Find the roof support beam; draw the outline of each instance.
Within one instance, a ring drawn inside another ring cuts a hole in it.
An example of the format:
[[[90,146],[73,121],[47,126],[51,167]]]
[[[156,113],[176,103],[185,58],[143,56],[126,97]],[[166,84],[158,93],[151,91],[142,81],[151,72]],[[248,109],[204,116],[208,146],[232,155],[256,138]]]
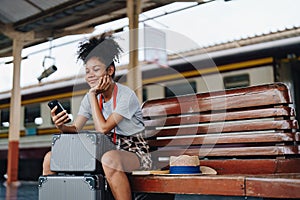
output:
[[[18,40],[29,41],[31,41],[35,39],[35,35],[34,31],[32,31],[24,33],[19,32],[14,30],[14,28],[10,25],[8,25],[0,24],[0,32],[1,32],[7,36],[8,37],[14,40],[16,38],[18,38]]]
[[[137,0],[127,0],[127,15],[129,19],[129,60],[128,69],[127,80],[127,84],[130,88],[134,90],[140,102],[142,102],[143,98],[142,91],[142,75],[141,70],[139,64],[138,53],[138,49],[139,29],[138,31],[139,25],[139,15],[141,11],[141,2],[143,1]]]

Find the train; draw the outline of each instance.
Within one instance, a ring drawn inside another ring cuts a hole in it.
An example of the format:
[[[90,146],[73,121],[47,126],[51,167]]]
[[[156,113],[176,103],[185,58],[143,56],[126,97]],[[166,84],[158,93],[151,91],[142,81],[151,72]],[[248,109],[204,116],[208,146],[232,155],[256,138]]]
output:
[[[168,97],[176,95],[183,95],[191,93],[198,93],[214,91],[277,82],[285,82],[291,89],[291,94],[296,112],[300,112],[300,69],[300,37],[298,36],[239,47],[208,52],[204,49],[199,49],[186,53],[180,53],[170,56],[168,63],[168,67],[162,67],[154,63],[145,63],[141,66],[143,85],[143,101],[151,99]],[[37,180],[37,177],[41,174],[43,157],[47,151],[51,150],[51,140],[53,134],[59,133],[52,121],[50,115],[50,111],[47,104],[50,100],[56,99],[60,101],[69,114],[71,119],[75,118],[78,111],[81,100],[88,90],[88,85],[85,83],[83,73],[75,77],[48,83],[23,88],[21,94],[22,96],[20,144],[19,178],[27,180]],[[10,92],[0,93],[0,181],[6,172],[8,140],[10,96]],[[126,84],[126,69],[121,67],[117,67],[116,78],[118,82]],[[91,119],[86,125],[85,129],[93,129],[93,123]]]

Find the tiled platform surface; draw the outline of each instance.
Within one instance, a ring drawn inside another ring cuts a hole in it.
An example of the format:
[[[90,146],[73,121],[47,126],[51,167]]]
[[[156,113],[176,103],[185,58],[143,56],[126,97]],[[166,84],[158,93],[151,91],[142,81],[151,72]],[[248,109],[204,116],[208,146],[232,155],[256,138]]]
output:
[[[38,183],[36,182],[20,181],[22,182],[19,182],[18,186],[5,186],[7,185],[3,182],[0,182],[0,200],[38,200]]]

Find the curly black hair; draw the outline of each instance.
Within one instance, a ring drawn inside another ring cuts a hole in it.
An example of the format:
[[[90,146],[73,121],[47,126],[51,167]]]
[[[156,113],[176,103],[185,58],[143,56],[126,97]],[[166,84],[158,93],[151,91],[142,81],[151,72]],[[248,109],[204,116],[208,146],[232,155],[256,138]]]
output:
[[[81,42],[78,49],[77,53],[78,55],[77,60],[81,59],[85,64],[91,57],[96,57],[108,67],[110,66],[114,66],[115,68],[115,63],[113,62],[119,62],[119,58],[122,51],[123,52],[122,48],[119,45],[114,39],[112,36],[112,32],[106,32],[97,37],[93,37],[86,41]]]

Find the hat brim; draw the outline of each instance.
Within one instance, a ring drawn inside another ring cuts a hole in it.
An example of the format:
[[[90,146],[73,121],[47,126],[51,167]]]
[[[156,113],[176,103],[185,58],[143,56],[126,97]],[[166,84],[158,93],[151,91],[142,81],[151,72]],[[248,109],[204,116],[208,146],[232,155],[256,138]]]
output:
[[[206,166],[200,166],[200,169],[202,173],[184,174],[170,174],[170,171],[168,170],[161,170],[139,171],[133,171],[132,174],[135,175],[167,175],[174,176],[183,175],[187,176],[206,175],[216,175],[217,173],[218,172],[214,169],[210,167]]]
[[[169,173],[167,174],[157,174],[155,175],[160,175],[164,176],[162,175],[173,176],[197,176],[206,175],[201,173],[186,174],[173,174]]]
[[[173,174],[169,173],[169,170],[164,170],[163,173],[155,173],[155,175],[161,175],[176,176],[176,175],[179,176],[177,175],[192,176],[207,175],[216,175],[217,173],[218,172],[214,169],[210,167],[206,166],[200,166],[200,169],[202,173],[197,173],[181,174]]]
[[[218,172],[214,169],[210,167],[206,166],[200,166],[200,171],[201,169],[202,174],[207,174],[216,175],[217,173]]]

